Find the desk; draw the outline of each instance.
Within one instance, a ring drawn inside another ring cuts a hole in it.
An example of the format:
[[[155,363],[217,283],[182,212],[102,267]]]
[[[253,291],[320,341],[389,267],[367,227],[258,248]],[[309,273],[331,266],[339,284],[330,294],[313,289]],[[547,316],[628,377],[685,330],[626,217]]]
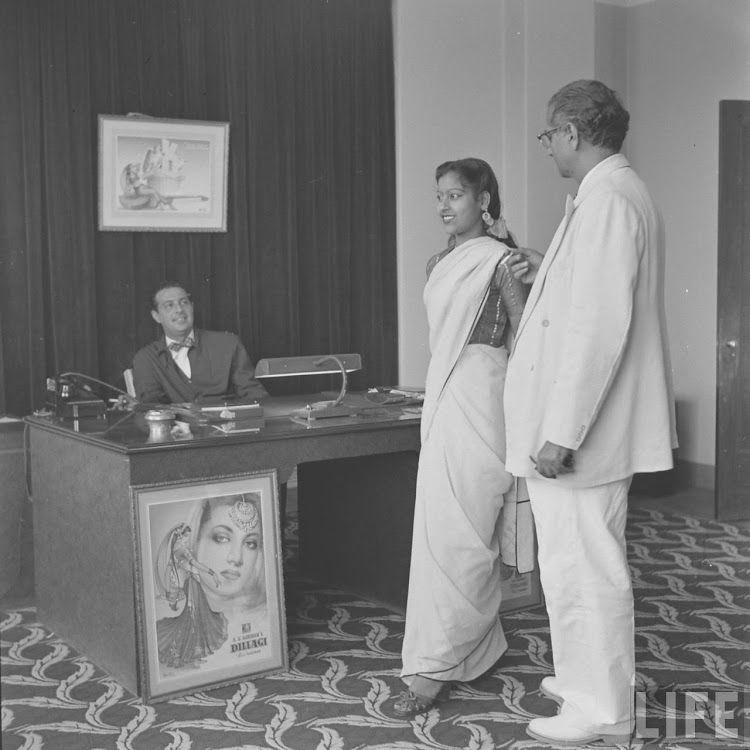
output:
[[[134,540],[130,485],[224,476],[271,468],[279,469],[279,482],[287,481],[295,464],[299,467],[300,544],[301,570],[328,583],[349,588],[364,596],[400,607],[405,601],[419,438],[419,417],[404,412],[399,405],[375,406],[359,394],[348,394],[347,403],[362,409],[357,417],[322,421],[311,428],[291,422],[286,415],[305,404],[309,397],[284,397],[264,399],[265,427],[258,433],[225,434],[209,427],[192,429],[192,438],[147,443],[148,430],[139,414],[113,426],[120,415],[110,414],[106,420],[62,420],[40,417],[26,418],[30,433],[37,607],[40,621],[116,679],[126,688],[137,695],[137,647],[134,578]]]
[[[23,562],[29,562],[24,543],[28,543],[26,532],[29,528],[28,503],[26,499],[26,478],[24,458],[23,422],[19,420],[13,421],[0,420],[0,475],[3,484],[0,494],[0,560],[0,596],[4,596],[18,581]]]

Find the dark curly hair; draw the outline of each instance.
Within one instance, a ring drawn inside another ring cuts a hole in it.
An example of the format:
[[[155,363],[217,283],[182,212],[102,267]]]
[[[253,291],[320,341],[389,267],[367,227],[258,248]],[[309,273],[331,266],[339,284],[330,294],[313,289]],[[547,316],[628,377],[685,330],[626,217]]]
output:
[[[150,294],[149,300],[152,310],[158,310],[158,306],[156,298],[159,292],[165,289],[174,288],[180,288],[184,290],[189,298],[191,298],[190,291],[186,288],[184,284],[179,281],[167,279],[161,282]]]
[[[550,99],[548,105],[548,119],[551,124],[558,124],[562,121],[570,122],[576,125],[580,136],[594,146],[599,146],[619,152],[628,130],[630,115],[623,106],[616,92],[597,80],[581,79],[568,84],[556,92]]]

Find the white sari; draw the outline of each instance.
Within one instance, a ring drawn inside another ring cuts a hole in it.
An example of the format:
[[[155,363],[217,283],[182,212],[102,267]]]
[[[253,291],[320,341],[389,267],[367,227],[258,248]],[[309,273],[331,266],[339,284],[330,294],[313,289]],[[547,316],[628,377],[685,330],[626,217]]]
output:
[[[515,527],[504,532],[500,524],[505,493],[515,499],[516,482],[505,470],[505,430],[503,412],[503,389],[508,356],[505,347],[466,343],[486,299],[496,266],[508,248],[495,240],[483,237],[460,244],[435,265],[423,292],[429,322],[431,355],[422,415],[422,445],[419,461],[409,586],[401,675],[407,685],[416,673],[442,681],[470,681],[489,669],[506,650],[507,644],[498,615],[501,598],[501,535],[515,553]]]

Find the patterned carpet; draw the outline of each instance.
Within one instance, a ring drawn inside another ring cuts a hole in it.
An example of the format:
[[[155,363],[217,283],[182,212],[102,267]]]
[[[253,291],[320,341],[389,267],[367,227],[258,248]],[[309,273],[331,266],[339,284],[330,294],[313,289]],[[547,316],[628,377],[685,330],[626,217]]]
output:
[[[296,527],[293,519],[288,523],[286,576],[290,671],[149,706],[129,695],[114,681],[51,634],[37,621],[34,608],[0,609],[2,640],[2,750],[157,750],[190,750],[271,748],[275,750],[442,750],[460,748],[475,750],[549,748],[526,736],[525,726],[531,717],[553,714],[556,706],[537,692],[540,679],[552,671],[547,618],[542,607],[504,617],[510,648],[494,670],[471,684],[454,689],[449,699],[411,722],[394,717],[391,698],[401,690],[398,674],[403,617],[336,590],[324,589],[298,575],[295,566]],[[659,727],[660,738],[632,739],[631,748],[658,747],[673,750],[748,747],[750,708],[746,700],[739,738],[717,737],[711,707],[697,723],[697,738],[673,736],[685,730],[678,705],[671,732],[663,716],[672,690],[728,691],[742,699],[750,680],[748,640],[750,625],[750,536],[732,525],[632,508],[628,534],[637,609],[637,688],[648,695],[648,727]]]

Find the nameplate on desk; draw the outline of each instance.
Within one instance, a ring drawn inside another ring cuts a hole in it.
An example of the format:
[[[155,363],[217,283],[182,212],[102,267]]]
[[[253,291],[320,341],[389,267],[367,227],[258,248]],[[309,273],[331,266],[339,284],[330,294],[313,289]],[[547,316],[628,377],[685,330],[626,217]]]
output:
[[[265,420],[261,419],[257,420],[251,419],[246,419],[235,421],[228,421],[210,425],[215,429],[225,434],[254,433],[260,432],[265,425]]]
[[[263,415],[263,407],[256,402],[251,404],[237,404],[209,406],[200,407],[200,412],[211,417],[218,417],[224,419],[255,417],[259,417]]]

